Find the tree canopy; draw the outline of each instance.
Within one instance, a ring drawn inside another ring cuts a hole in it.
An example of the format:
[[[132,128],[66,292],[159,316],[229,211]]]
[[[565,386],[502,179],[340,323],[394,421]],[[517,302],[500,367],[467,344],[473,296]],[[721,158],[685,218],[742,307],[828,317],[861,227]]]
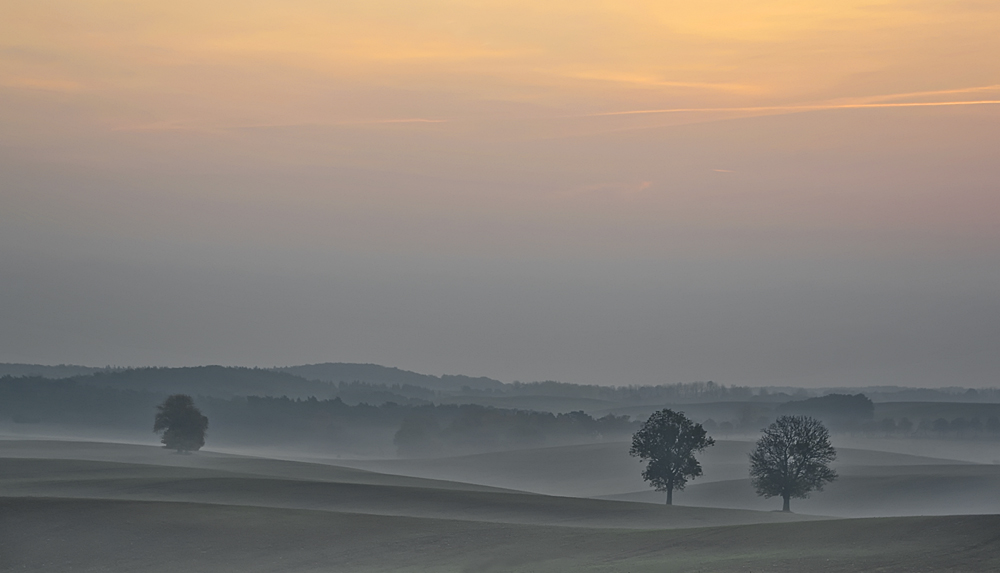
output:
[[[666,409],[653,413],[650,417],[633,436],[630,455],[639,457],[641,461],[649,461],[641,476],[659,491],[667,491],[667,504],[672,504],[672,494],[674,489],[683,490],[688,480],[702,475],[702,469],[694,454],[715,443],[713,439],[708,437],[702,425],[693,422],[682,413]]]
[[[179,452],[198,451],[205,443],[205,436],[208,425],[208,420],[194,404],[192,397],[184,394],[176,394],[168,397],[163,403],[158,406],[153,428],[154,432],[163,432],[161,440],[165,448],[173,449]]]
[[[782,404],[777,407],[777,413],[785,415],[804,415],[818,419],[828,425],[834,430],[843,430],[856,429],[866,422],[873,420],[874,416],[874,402],[863,394],[859,393],[854,395],[840,394],[833,394],[797,401],[793,401]]]
[[[782,416],[765,429],[750,457],[750,476],[757,493],[767,498],[778,496],[783,498],[783,511],[790,512],[790,497],[805,498],[813,490],[822,491],[824,485],[838,477],[836,472],[828,466],[836,457],[836,452],[830,441],[829,432],[819,420],[806,416]]]

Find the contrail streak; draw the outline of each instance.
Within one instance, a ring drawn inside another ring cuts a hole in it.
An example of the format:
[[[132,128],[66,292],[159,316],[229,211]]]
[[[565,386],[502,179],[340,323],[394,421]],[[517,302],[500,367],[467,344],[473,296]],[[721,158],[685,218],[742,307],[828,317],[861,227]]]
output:
[[[922,102],[872,103],[840,104],[826,104],[783,106],[724,107],[710,108],[682,108],[609,112],[590,114],[586,117],[679,113],[718,112],[786,111],[804,111],[841,109],[920,107],[962,106],[969,105],[993,105],[1000,104],[1000,100],[977,100],[975,101]]]
[[[981,86],[943,90],[902,93],[879,95],[863,98],[870,100],[882,100],[898,98],[906,98],[926,96],[947,95],[988,91],[1000,90],[1000,85],[991,85],[987,86]]]

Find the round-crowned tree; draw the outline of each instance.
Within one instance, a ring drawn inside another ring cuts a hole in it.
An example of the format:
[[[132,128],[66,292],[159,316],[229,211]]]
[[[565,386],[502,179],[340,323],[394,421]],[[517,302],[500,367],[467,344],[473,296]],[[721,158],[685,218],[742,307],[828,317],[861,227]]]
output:
[[[204,446],[208,420],[194,404],[192,397],[184,394],[176,394],[168,397],[163,403],[158,406],[153,428],[154,432],[162,432],[161,441],[165,448],[173,449],[179,452],[187,452],[196,451]]]
[[[641,476],[659,491],[667,491],[666,504],[672,504],[672,496],[674,489],[683,490],[688,480],[702,475],[702,469],[694,454],[716,443],[707,434],[701,424],[694,423],[682,413],[666,409],[653,413],[650,417],[633,436],[630,454],[648,462]]]
[[[806,416],[782,416],[766,428],[750,456],[750,473],[751,481],[758,494],[768,498],[778,496],[783,498],[783,511],[790,512],[790,497],[805,498],[813,490],[822,491],[824,485],[836,479],[838,474],[828,466],[836,457],[836,452],[830,441],[829,432],[819,420]]]

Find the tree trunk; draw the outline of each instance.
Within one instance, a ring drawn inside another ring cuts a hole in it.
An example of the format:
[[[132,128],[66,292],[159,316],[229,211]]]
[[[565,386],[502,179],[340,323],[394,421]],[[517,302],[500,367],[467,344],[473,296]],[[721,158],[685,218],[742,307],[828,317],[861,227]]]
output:
[[[667,489],[667,493],[666,504],[668,505],[672,505],[672,487],[668,487]]]
[[[790,495],[784,493],[783,498],[783,506],[782,511],[785,512],[790,512]]]

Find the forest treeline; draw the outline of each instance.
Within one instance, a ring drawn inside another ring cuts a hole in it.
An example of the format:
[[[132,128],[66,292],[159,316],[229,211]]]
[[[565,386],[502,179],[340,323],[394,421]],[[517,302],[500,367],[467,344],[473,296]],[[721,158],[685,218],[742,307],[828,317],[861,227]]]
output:
[[[638,421],[626,415],[594,415],[579,411],[559,413],[471,404],[436,404],[431,401],[436,394],[432,390],[406,385],[388,387],[357,382],[342,384],[323,383],[322,389],[358,398],[377,394],[379,401],[350,403],[338,396],[332,398],[272,396],[212,396],[193,391],[198,406],[211,421],[208,441],[218,446],[288,447],[356,455],[441,455],[608,440],[624,440],[635,431]],[[736,409],[743,414],[731,420],[708,418],[689,405],[691,415],[717,437],[754,434],[781,414],[806,414],[826,422],[832,430],[872,436],[1000,439],[1000,404],[922,403],[875,404],[861,393],[792,400],[777,405],[748,402]],[[133,439],[151,436],[151,421],[156,407],[167,396],[181,391],[168,385],[151,390],[82,383],[76,378],[0,377],[0,427],[80,435],[119,435]],[[103,372],[89,381],[113,379],[114,372]],[[151,379],[163,382],[162,372],[146,372]],[[382,399],[401,396],[399,401]]]
[[[442,401],[464,396],[471,399],[487,397],[545,396],[606,401],[610,403],[637,404],[656,402],[740,400],[771,396],[747,387],[727,387],[710,381],[652,386],[628,386],[610,387],[557,382],[505,383],[487,378],[460,376],[431,376],[376,365],[358,364],[327,364],[273,369],[217,366],[128,368],[108,368],[79,372],[68,366],[33,368],[29,365],[0,365],[0,375],[35,376],[73,380],[81,384],[122,389],[197,394],[219,397],[248,396],[246,395],[331,398],[339,396],[344,401],[356,403],[379,403],[391,401],[401,403]]]
[[[330,363],[286,367],[260,368],[209,366],[173,368],[93,368],[69,365],[0,364],[0,376],[39,376],[52,379],[72,379],[82,384],[158,392],[173,392],[220,397],[256,395],[327,399],[339,396],[344,402],[378,404],[389,402],[414,404],[425,403],[477,403],[508,407],[562,411],[605,408],[632,405],[693,404],[719,402],[755,402],[775,404],[842,393],[863,393],[875,403],[900,402],[1000,403],[1000,389],[977,389],[959,388],[927,389],[880,386],[849,389],[809,389],[789,387],[757,388],[719,384],[709,381],[642,386],[616,384],[613,379],[606,385],[586,385],[552,381],[506,383],[489,378],[454,375],[435,376],[372,364]]]
[[[200,395],[196,399],[199,408],[211,421],[209,433],[212,443],[236,446],[271,446],[294,445],[298,447],[348,453],[450,454],[513,448],[626,439],[637,426],[628,416],[605,415],[597,418],[580,411],[560,414],[523,410],[503,409],[471,404],[403,404],[389,402],[378,405],[361,404],[349,405],[339,398],[330,399],[246,396],[223,398]],[[0,419],[23,425],[38,424],[44,427],[142,435],[149,432],[156,407],[166,397],[165,393],[83,385],[74,380],[52,380],[39,377],[0,377]]]

